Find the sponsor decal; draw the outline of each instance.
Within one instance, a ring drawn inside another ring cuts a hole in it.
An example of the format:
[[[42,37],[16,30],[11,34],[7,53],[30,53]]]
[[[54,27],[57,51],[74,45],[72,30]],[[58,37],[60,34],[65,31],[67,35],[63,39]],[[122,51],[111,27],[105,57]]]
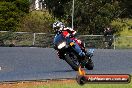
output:
[[[81,68],[81,67],[80,65],[78,72],[78,74],[76,78],[78,84],[82,85],[86,83],[130,83],[131,79],[131,76],[128,74],[86,74],[86,71],[85,70]]]

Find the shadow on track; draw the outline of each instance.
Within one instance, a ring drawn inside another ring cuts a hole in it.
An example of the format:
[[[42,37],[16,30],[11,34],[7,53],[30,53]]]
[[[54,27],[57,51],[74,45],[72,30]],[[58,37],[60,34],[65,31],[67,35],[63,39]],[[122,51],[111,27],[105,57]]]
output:
[[[73,70],[58,70],[56,71],[51,71],[54,72],[76,72]]]

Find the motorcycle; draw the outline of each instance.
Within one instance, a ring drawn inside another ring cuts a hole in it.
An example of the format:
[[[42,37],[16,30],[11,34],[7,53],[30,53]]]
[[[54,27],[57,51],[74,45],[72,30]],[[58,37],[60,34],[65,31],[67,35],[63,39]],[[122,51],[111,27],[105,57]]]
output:
[[[63,33],[59,33],[55,36],[54,41],[54,49],[60,52],[61,53],[61,57],[63,57],[63,61],[64,60],[70,65],[73,70],[78,71],[78,69],[81,64],[81,67],[83,63],[86,62],[87,62],[83,68],[85,68],[89,70],[93,70],[94,65],[92,60],[91,58],[93,55],[94,49],[89,49],[89,51],[88,53],[85,49],[85,45],[84,47],[78,45],[82,51],[84,54],[85,52],[85,56],[83,57],[80,56],[76,49],[77,44],[78,44],[76,40],[75,42],[75,39],[70,37],[66,38],[64,37]]]

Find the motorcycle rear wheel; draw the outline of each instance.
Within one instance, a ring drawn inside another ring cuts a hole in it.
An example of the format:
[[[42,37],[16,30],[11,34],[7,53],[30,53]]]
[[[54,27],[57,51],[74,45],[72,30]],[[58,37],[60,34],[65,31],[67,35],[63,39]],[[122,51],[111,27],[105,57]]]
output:
[[[91,58],[87,60],[89,61],[88,62],[85,66],[85,68],[87,68],[89,70],[93,70],[94,66],[94,64]]]

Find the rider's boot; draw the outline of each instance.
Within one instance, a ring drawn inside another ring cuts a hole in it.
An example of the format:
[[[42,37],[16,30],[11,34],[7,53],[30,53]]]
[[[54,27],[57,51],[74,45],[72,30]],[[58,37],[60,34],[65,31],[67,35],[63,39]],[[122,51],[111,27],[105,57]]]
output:
[[[86,52],[86,55],[91,58],[93,55],[93,53]]]

